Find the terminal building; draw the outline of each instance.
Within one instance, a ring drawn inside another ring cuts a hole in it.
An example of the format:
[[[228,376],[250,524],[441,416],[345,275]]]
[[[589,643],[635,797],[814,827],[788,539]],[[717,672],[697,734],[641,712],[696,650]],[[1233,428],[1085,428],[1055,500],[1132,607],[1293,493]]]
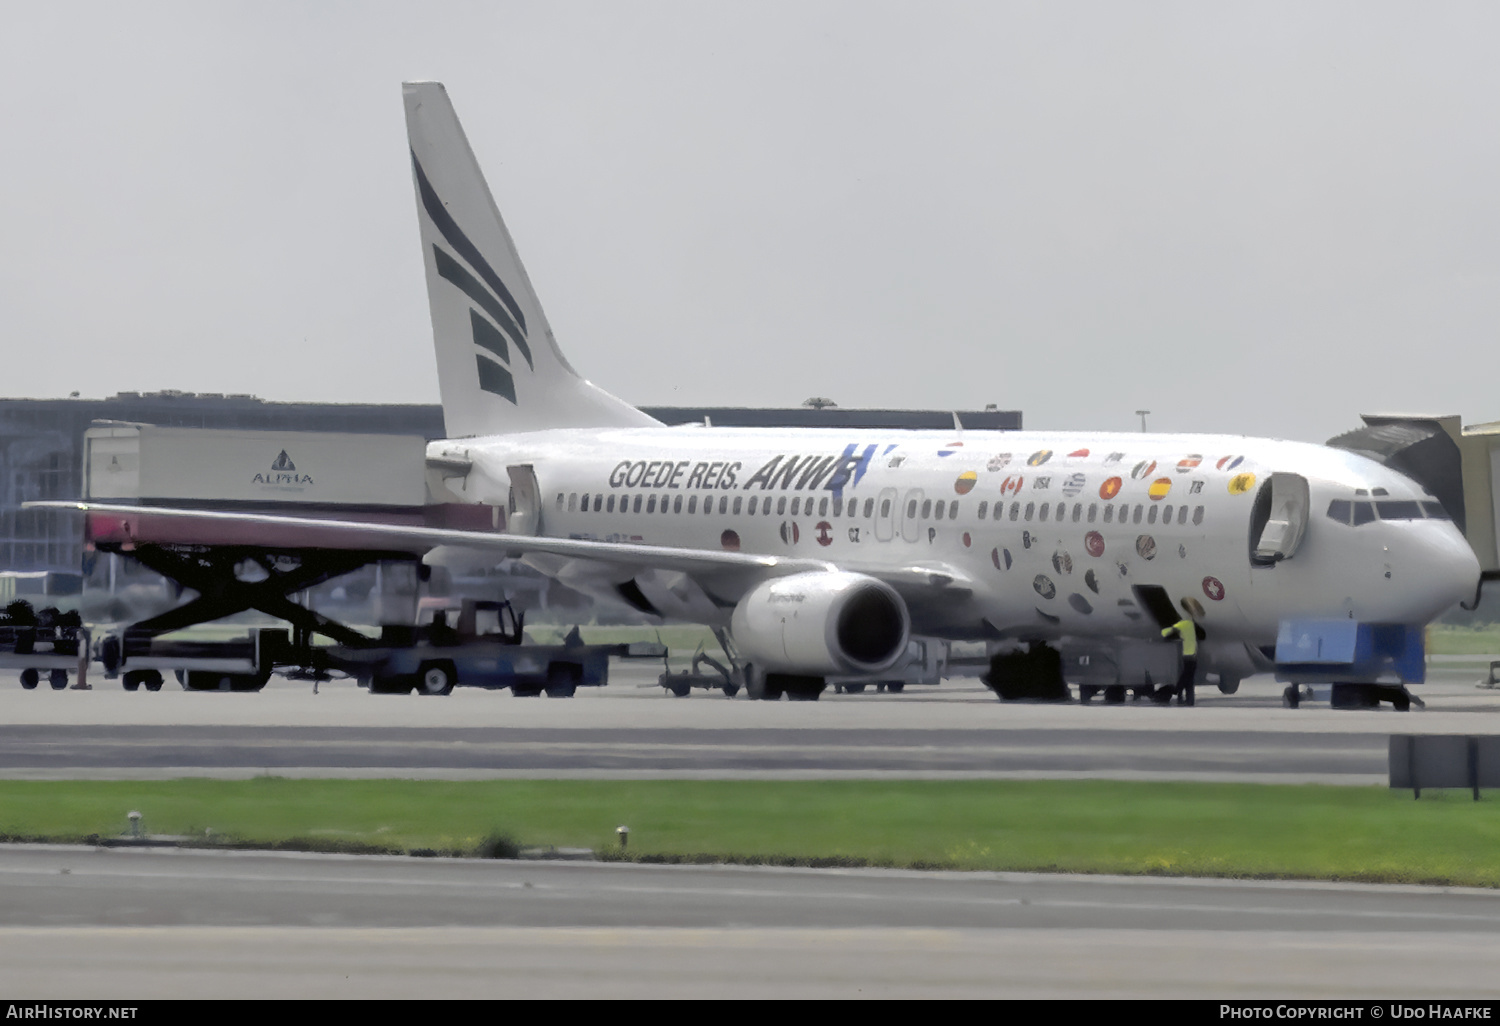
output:
[[[105,399],[0,399],[0,571],[79,575],[83,555],[80,518],[60,512],[20,509],[26,501],[77,499],[83,492],[83,436],[94,422],[109,421],[169,427],[225,430],[318,432],[420,436],[429,440],[445,437],[441,406],[270,402],[252,396],[167,391],[148,393],[124,392]],[[841,428],[1020,430],[1022,413],[988,408],[982,411],[931,411],[844,409],[822,400],[810,400],[806,406],[784,409],[701,407],[645,407],[645,412],[666,424],[707,423],[722,427],[818,427]]]

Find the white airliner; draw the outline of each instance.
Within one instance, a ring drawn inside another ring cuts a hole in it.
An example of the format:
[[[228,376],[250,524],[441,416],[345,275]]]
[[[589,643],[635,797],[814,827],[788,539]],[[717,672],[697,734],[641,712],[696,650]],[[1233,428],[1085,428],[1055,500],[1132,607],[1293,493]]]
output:
[[[1056,695],[1064,660],[1071,677],[1116,689],[1163,682],[1161,625],[1188,615],[1203,628],[1198,674],[1231,691],[1242,677],[1271,669],[1289,630],[1317,648],[1321,624],[1370,625],[1380,672],[1417,663],[1401,680],[1420,679],[1420,627],[1476,590],[1481,568],[1444,508],[1416,482],[1368,458],[1317,445],[1237,436],[1026,432],[775,429],[667,427],[580,377],[562,355],[442,84],[407,83],[404,96],[447,438],[428,447],[429,478],[463,502],[489,504],[503,533],[323,524],[349,545],[420,548],[430,564],[488,563],[513,555],[574,588],[620,599],[656,617],[728,627],[751,687],[767,696],[817,697],[828,677],[878,679],[906,656],[911,636],[988,641],[992,684],[1003,695]],[[121,515],[238,519],[272,533],[309,527],[307,519],[85,505],[90,510]]]

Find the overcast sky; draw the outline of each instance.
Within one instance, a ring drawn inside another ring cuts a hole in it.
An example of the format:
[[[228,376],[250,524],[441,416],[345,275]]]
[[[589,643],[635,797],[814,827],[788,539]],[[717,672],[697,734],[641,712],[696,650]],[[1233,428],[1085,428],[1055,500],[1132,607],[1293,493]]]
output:
[[[1194,3],[564,2],[0,3],[0,87],[6,100],[0,150],[0,330],[6,396],[102,396],[125,390],[247,392],[271,399],[435,403],[437,393],[399,86],[403,78],[445,81],[566,355],[590,380],[636,404],[794,405],[815,394],[855,407],[1019,408],[1032,428],[1136,429],[1135,409],[1150,408],[1152,429],[1222,431],[1322,441],[1374,411],[1460,412],[1469,423],[1500,418],[1500,125],[1500,5],[1492,3]]]

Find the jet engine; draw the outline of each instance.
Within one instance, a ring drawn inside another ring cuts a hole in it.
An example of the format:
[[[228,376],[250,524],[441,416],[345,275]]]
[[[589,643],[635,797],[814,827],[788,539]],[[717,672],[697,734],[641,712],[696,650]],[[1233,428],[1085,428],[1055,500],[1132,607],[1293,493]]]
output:
[[[904,602],[890,586],[874,578],[856,573],[830,571],[803,573],[766,581],[741,599],[732,614],[731,631],[745,661],[769,672],[814,675],[879,673],[891,667],[906,651],[911,624]]]

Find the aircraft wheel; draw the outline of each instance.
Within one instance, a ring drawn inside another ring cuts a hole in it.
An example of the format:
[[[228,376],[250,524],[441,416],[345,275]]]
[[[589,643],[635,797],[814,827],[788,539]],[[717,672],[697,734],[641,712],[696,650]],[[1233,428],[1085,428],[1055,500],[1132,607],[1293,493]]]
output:
[[[844,692],[848,694],[862,694],[866,689],[866,685],[862,683],[857,684],[847,684],[843,685]]]
[[[456,669],[450,661],[441,660],[425,662],[419,667],[417,678],[417,690],[421,695],[434,696],[448,695],[456,682]]]
[[[1283,692],[1283,707],[1293,709],[1299,708],[1300,704],[1300,691],[1297,685],[1293,684],[1287,686]]]
[[[1241,682],[1239,678],[1221,677],[1217,686],[1219,691],[1223,694],[1230,695],[1237,693]]]
[[[673,680],[666,684],[666,688],[674,697],[681,698],[688,697],[691,691],[691,687],[688,683]]]
[[[1089,703],[1096,695],[1100,689],[1095,685],[1079,684],[1078,696],[1080,703]]]
[[[888,692],[898,694],[904,692],[905,682],[895,681],[893,682],[887,682],[885,686]]]
[[[738,685],[731,683],[723,685],[722,690],[723,693],[726,698],[732,698],[736,696],[740,689]]]
[[[49,684],[52,690],[62,690],[67,688],[68,684],[68,675],[67,671],[59,669],[50,670],[49,677]]]
[[[37,688],[40,677],[38,670],[32,668],[22,669],[20,676],[20,682],[23,689],[29,690],[33,690]]]

